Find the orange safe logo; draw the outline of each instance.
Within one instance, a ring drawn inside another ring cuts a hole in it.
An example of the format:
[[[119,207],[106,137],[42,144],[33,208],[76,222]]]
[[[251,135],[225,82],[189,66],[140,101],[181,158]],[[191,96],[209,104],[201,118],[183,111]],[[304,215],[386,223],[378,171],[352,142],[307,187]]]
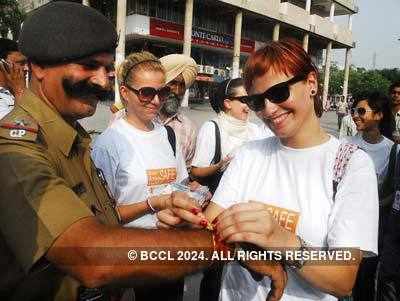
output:
[[[269,211],[279,223],[279,225],[293,233],[295,234],[300,214],[299,213],[299,212],[292,211],[284,208],[276,207],[271,205],[267,205]]]
[[[147,170],[148,183],[146,184],[149,186],[154,186],[171,183],[171,182],[175,182],[177,177],[177,173],[176,168],[165,168],[163,169],[155,169]]]

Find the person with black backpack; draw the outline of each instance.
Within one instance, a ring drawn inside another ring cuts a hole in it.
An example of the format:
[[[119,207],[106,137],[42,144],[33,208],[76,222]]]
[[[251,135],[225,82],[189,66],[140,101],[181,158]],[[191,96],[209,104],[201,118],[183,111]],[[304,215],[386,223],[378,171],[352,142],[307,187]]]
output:
[[[213,94],[210,103],[214,111],[218,114],[216,118],[206,122],[202,126],[199,131],[196,144],[196,151],[192,163],[191,176],[204,185],[208,186],[211,193],[215,192],[224,171],[233,157],[236,150],[243,144],[248,141],[264,138],[273,135],[271,131],[267,132],[263,131],[255,124],[249,121],[250,110],[244,101],[247,95],[242,78],[226,80],[219,84]]]
[[[120,82],[120,93],[126,108],[126,113],[124,117],[117,120],[98,137],[93,145],[92,158],[97,168],[101,169],[105,179],[117,203],[117,209],[125,226],[147,228],[156,228],[157,220],[153,213],[172,206],[170,194],[166,193],[165,189],[168,184],[179,182],[188,178],[185,162],[172,129],[154,121],[160,107],[170,94],[170,88],[165,85],[165,71],[159,60],[153,54],[146,52],[130,54],[117,70],[118,81]]]
[[[208,186],[211,193],[214,193],[225,170],[233,157],[235,152],[240,146],[248,141],[253,140],[260,139],[267,136],[268,132],[264,131],[255,124],[248,121],[249,119],[250,110],[244,101],[247,95],[242,78],[231,79],[226,80],[219,84],[213,94],[210,102],[213,109],[218,115],[213,119],[204,123],[200,129],[197,139],[195,154],[192,163],[191,176],[203,185]],[[214,268],[214,270],[204,272],[204,276],[201,283],[200,294],[200,301],[207,301],[218,300],[222,268]]]

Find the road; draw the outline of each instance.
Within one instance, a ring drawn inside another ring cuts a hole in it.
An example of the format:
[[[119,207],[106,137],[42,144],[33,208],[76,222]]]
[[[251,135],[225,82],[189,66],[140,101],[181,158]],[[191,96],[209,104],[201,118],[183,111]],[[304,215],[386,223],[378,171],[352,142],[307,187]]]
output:
[[[107,126],[111,117],[111,113],[109,109],[110,103],[100,103],[95,114],[91,117],[83,119],[80,122],[83,127],[87,130],[92,131],[102,132]],[[199,127],[206,121],[214,117],[215,117],[215,112],[211,108],[209,104],[191,104],[190,108],[182,108],[182,111]],[[335,112],[325,112],[321,119],[322,126],[331,134],[335,136],[339,135],[338,134],[337,129],[337,118]],[[252,112],[250,120],[258,124],[261,124],[261,122]]]

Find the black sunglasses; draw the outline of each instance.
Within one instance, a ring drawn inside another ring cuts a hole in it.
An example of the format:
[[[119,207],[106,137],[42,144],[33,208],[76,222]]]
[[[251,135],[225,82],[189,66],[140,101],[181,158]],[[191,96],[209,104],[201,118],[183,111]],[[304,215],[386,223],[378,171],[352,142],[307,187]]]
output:
[[[236,100],[241,102],[242,103],[247,104],[248,102],[247,98],[249,97],[247,96],[228,96],[227,98],[230,100]]]
[[[171,91],[170,87],[166,86],[159,89],[156,89],[152,87],[143,87],[139,89],[136,89],[126,84],[123,85],[137,95],[140,101],[145,102],[151,102],[157,94],[160,101],[160,102],[164,102],[167,98],[169,95]]]
[[[353,117],[357,112],[358,117],[359,116],[362,116],[366,114],[366,112],[373,112],[372,110],[368,110],[364,108],[360,107],[356,108],[351,108],[350,112]]]
[[[262,111],[265,107],[265,100],[267,99],[271,102],[277,104],[281,103],[285,101],[289,98],[290,94],[290,86],[307,78],[307,74],[302,74],[296,76],[292,78],[287,81],[279,83],[271,87],[264,92],[259,94],[250,95],[246,97],[246,102],[250,109],[254,111]]]

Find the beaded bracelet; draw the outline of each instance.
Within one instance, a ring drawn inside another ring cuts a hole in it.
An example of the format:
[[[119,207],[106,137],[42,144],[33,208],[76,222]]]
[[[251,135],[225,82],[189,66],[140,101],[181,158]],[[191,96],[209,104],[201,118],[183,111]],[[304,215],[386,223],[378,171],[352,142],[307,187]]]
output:
[[[146,200],[146,202],[148,206],[152,212],[152,214],[157,213],[157,210],[151,205],[150,201],[150,197],[149,196]]]

